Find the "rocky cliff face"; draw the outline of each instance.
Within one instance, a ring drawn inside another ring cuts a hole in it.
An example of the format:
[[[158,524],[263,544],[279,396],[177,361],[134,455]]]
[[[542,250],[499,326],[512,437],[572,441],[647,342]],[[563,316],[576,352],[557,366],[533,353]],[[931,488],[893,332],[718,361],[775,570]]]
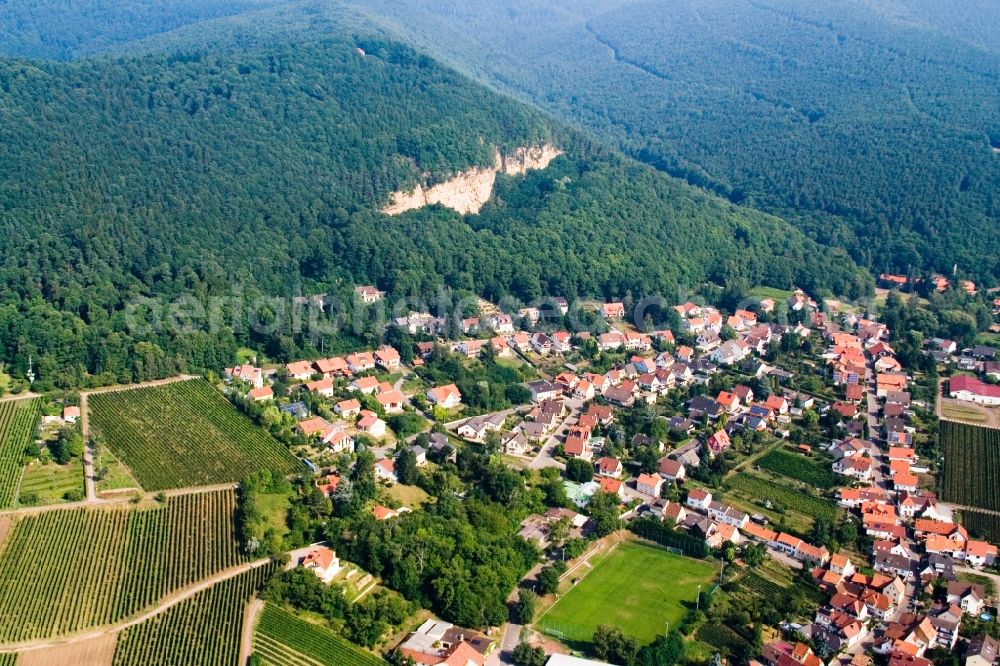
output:
[[[492,194],[497,175],[501,173],[508,175],[522,175],[531,170],[544,168],[563,152],[550,145],[534,147],[521,147],[505,155],[497,150],[493,167],[475,168],[459,173],[442,183],[426,188],[419,184],[411,192],[396,192],[391,195],[390,204],[381,210],[391,216],[428,205],[439,204],[453,209],[462,214],[477,214]]]

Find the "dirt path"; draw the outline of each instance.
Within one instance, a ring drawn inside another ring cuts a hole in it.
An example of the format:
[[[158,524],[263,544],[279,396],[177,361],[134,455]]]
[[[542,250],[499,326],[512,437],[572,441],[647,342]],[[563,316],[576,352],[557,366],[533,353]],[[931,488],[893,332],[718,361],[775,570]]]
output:
[[[161,599],[158,605],[125,622],[87,631],[83,633],[52,639],[38,639],[13,643],[0,644],[0,653],[24,653],[32,651],[55,649],[60,647],[76,645],[110,635],[113,636],[128,628],[142,623],[189,599],[197,594],[225,581],[269,563],[270,559],[263,559],[230,568],[173,593]]]
[[[121,505],[131,503],[136,494],[131,491],[119,497],[104,498],[93,501],[68,502],[49,505],[0,510],[0,519],[6,518],[40,514],[52,511],[68,510],[80,508]],[[237,483],[225,483],[208,486],[189,487],[164,491],[164,494],[167,498],[236,489]],[[154,501],[157,494],[150,492],[141,495],[143,501]]]
[[[264,606],[263,600],[255,598],[248,603],[244,613],[243,624],[238,664],[246,664],[248,661],[253,649],[252,645],[255,626],[258,615],[263,610]]]
[[[96,482],[94,468],[94,459],[95,453],[89,435],[89,418],[88,393],[80,393],[80,413],[81,432],[84,442],[83,461],[85,481],[85,498],[87,503],[95,503],[99,501],[96,494]]]
[[[27,391],[19,394],[10,394],[0,397],[0,402],[3,402],[19,400],[41,397],[42,394]]]
[[[110,633],[85,641],[61,645],[51,648],[28,651],[19,656],[17,664],[21,666],[50,666],[55,663],[64,666],[112,666],[117,638],[117,634]]]
[[[9,531],[11,526],[12,520],[10,516],[0,515],[0,550],[1,550],[7,535]]]

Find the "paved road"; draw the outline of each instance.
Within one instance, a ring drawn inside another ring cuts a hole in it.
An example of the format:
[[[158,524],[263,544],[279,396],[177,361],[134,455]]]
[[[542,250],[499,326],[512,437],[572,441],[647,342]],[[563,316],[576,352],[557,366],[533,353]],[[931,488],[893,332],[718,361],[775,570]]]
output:
[[[874,381],[869,382],[867,394],[867,419],[869,431],[869,439],[874,442],[880,435],[879,410]]]
[[[552,434],[543,444],[538,452],[528,465],[528,469],[540,469],[548,467],[555,467],[559,469],[565,469],[565,465],[552,457],[555,447],[565,441],[569,428],[577,423],[580,414],[585,403],[581,400],[571,398],[564,401],[569,412],[567,416]]]

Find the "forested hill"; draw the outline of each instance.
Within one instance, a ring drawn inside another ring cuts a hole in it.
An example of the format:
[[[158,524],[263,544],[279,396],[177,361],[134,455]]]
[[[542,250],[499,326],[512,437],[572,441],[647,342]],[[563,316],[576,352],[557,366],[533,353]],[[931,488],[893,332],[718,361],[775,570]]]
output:
[[[746,205],[779,213],[823,243],[848,248],[858,262],[877,271],[959,270],[991,283],[1000,278],[1000,150],[1000,43],[996,2],[986,0],[955,3],[915,0],[868,2],[857,0],[673,0],[553,0],[543,3],[526,0],[341,0],[383,27],[500,88],[600,134],[639,159]]]
[[[354,283],[375,283],[395,294],[427,294],[442,285],[496,297],[509,293],[527,299],[543,289],[569,295],[675,294],[677,286],[709,280],[731,285],[769,284],[856,295],[871,284],[845,257],[818,248],[779,219],[740,209],[593,144],[524,106],[491,93],[406,47],[385,42],[332,39],[220,52],[72,62],[0,60],[0,356],[20,373],[31,355],[42,381],[70,384],[138,378],[189,368],[219,368],[241,343],[264,348],[279,358],[301,353],[308,342],[280,331],[264,339],[245,333],[130,332],[123,309],[138,296],[243,296],[349,292]],[[552,142],[567,152],[545,170],[498,181],[497,194],[478,216],[466,217],[437,206],[390,218],[378,212],[392,190],[492,161],[495,149]]]
[[[69,59],[102,53],[126,43],[219,18],[234,17],[281,5],[289,5],[288,0],[172,0],[165,2],[154,0],[7,0],[0,4],[0,55],[55,59]]]

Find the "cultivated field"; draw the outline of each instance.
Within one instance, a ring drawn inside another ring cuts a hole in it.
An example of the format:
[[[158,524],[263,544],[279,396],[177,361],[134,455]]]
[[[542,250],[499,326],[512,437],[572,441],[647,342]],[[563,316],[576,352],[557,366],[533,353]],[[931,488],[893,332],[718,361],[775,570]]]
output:
[[[81,458],[73,458],[65,465],[49,462],[44,464],[40,462],[33,462],[23,469],[19,490],[19,501],[21,505],[42,505],[59,503],[69,500],[78,500],[83,498],[85,493],[85,485],[83,464]]]
[[[239,653],[246,605],[274,572],[277,566],[268,564],[217,584],[146,621],[127,629],[120,635],[114,657],[113,666],[174,666],[180,664],[198,664],[204,666],[239,666]]]
[[[119,622],[154,604],[163,596],[244,561],[232,536],[236,494],[229,491],[171,497],[166,504],[140,508],[125,506],[52,511],[16,519],[0,550],[0,642],[15,642],[70,633],[95,626]]]
[[[763,505],[766,501],[770,501],[774,507],[780,507],[788,511],[792,511],[811,518],[825,518],[832,521],[836,519],[837,511],[836,507],[831,501],[805,493],[800,490],[776,483],[748,473],[740,473],[727,480],[726,487],[750,501]]]
[[[769,452],[756,461],[756,465],[765,470],[806,483],[811,486],[824,490],[834,487],[837,483],[836,478],[828,466],[797,453],[792,453],[782,449],[777,449]]]
[[[973,405],[962,404],[954,401],[947,400],[941,402],[941,416],[946,419],[956,420],[982,424],[988,423],[990,419],[985,407],[981,407]]]
[[[239,481],[255,471],[266,469],[289,473],[298,469],[298,463],[285,447],[239,412],[206,381],[190,380],[160,386],[94,394],[88,397],[92,427],[102,434],[110,450],[130,469],[141,486],[149,491]]]
[[[318,663],[328,666],[387,666],[387,662],[379,657],[356,646],[345,639],[323,628],[300,619],[283,609],[267,603],[256,628],[253,641],[254,652],[262,656],[268,666],[314,666]]]
[[[25,399],[0,402],[0,509],[12,506],[16,498],[17,488],[21,477],[23,456],[26,447],[35,434],[40,412],[40,399]]]
[[[598,625],[605,624],[623,627],[628,635],[646,644],[665,632],[668,621],[675,628],[696,600],[699,583],[707,592],[717,572],[712,565],[674,554],[659,547],[639,542],[623,542],[599,561],[592,563],[594,567],[588,574],[584,568],[571,576],[584,576],[582,580],[557,601],[555,605],[536,622],[537,627],[570,642],[589,643]]]
[[[954,503],[993,510],[1000,510],[1000,430],[985,428],[973,425],[942,421],[940,425],[940,444],[945,460],[941,483],[943,500]]]
[[[970,533],[976,537],[984,539],[992,543],[1000,543],[1000,514],[983,511],[977,511],[964,508],[961,512],[961,519],[963,524]]]

